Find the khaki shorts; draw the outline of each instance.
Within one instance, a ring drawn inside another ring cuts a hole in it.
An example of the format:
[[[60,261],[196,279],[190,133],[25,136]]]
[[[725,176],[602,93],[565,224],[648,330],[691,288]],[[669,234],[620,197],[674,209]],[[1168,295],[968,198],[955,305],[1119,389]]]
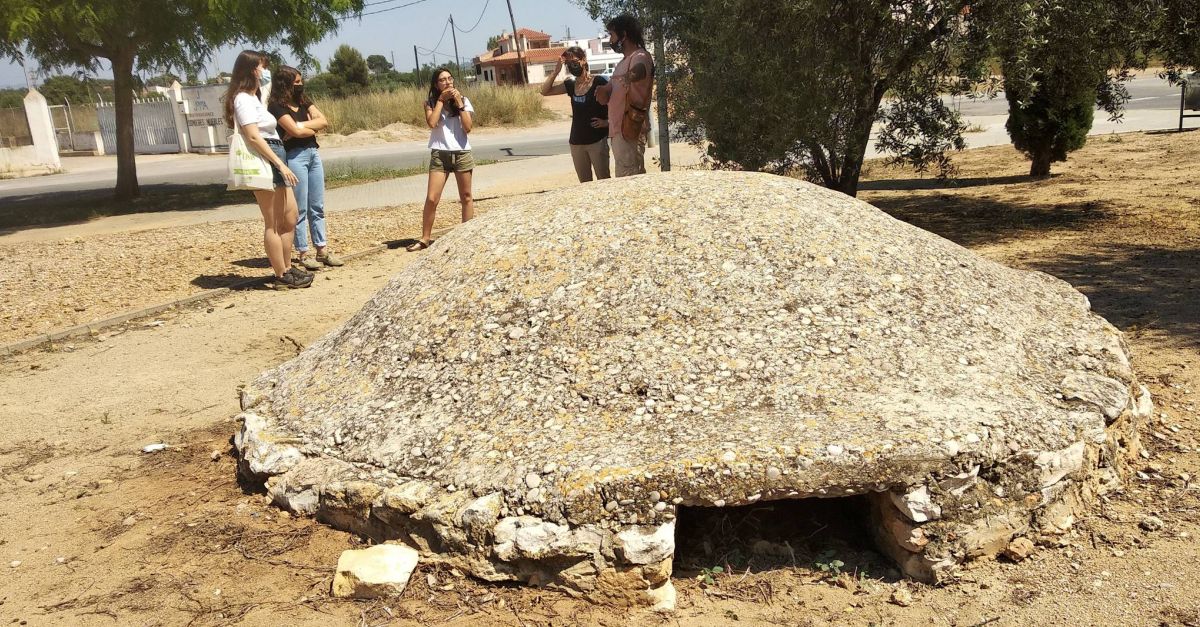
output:
[[[457,151],[431,150],[430,171],[435,171],[440,170],[448,173],[472,171],[475,166],[471,151]]]

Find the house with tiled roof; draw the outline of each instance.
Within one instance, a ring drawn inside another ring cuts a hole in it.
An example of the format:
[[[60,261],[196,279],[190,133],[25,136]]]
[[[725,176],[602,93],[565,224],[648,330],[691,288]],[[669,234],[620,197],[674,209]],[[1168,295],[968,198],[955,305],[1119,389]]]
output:
[[[499,38],[498,47],[478,56],[473,59],[477,76],[481,82],[499,85],[523,85],[524,79],[519,61],[523,60],[529,71],[529,81],[533,84],[538,84],[545,78],[546,70],[541,66],[550,64],[549,71],[553,71],[554,64],[565,49],[561,47],[551,47],[551,35],[536,30],[521,28],[514,34],[502,32]],[[520,56],[517,52],[520,45]]]
[[[523,77],[520,69],[520,60],[524,61],[530,84],[537,85],[543,82],[554,69],[559,58],[568,46],[578,46],[588,51],[589,65],[594,72],[601,73],[615,65],[621,58],[620,54],[612,52],[606,37],[602,36],[589,40],[567,40],[553,43],[549,34],[525,28],[516,30],[516,37],[506,32],[500,34],[498,47],[472,59],[478,80],[484,83],[499,85],[522,85]],[[517,48],[518,41],[521,47],[521,54],[519,59]],[[565,70],[559,78],[565,78]]]

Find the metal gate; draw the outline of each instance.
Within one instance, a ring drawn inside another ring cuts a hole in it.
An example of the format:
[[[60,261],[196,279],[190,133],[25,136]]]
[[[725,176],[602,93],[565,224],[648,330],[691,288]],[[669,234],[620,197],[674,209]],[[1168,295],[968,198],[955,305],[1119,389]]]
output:
[[[26,110],[22,107],[7,109],[0,109],[0,148],[8,147],[33,146],[32,136],[27,121]]]
[[[143,100],[135,99],[133,113],[135,150],[135,154],[153,154],[176,153],[181,151],[175,116],[175,103],[168,100]],[[116,131],[115,108],[111,102],[97,106],[97,115],[105,146],[115,153],[116,141]]]

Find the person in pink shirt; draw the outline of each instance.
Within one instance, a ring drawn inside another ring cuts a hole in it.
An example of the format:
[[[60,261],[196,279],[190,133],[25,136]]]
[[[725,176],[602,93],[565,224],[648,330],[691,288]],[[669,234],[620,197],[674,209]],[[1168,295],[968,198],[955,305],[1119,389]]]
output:
[[[615,164],[615,176],[620,177],[645,173],[644,156],[649,128],[649,109],[653,84],[654,68],[652,58],[646,50],[642,27],[633,15],[625,13],[608,20],[606,27],[613,50],[622,53],[624,57],[614,69],[610,83],[595,90],[599,102],[608,106],[609,123],[608,127]]]

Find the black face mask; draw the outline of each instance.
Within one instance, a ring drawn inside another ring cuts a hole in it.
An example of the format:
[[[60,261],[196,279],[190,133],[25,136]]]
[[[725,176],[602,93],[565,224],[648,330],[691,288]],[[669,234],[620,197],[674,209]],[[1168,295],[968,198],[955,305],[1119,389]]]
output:
[[[302,101],[304,93],[304,85],[294,85],[292,89],[292,96],[294,101],[298,104]]]
[[[610,42],[611,47],[614,52],[621,53],[623,52],[623,47],[622,42],[619,41],[615,42]]]
[[[568,63],[567,68],[568,72],[573,76],[578,77],[583,73],[583,68],[581,64],[577,63]]]

